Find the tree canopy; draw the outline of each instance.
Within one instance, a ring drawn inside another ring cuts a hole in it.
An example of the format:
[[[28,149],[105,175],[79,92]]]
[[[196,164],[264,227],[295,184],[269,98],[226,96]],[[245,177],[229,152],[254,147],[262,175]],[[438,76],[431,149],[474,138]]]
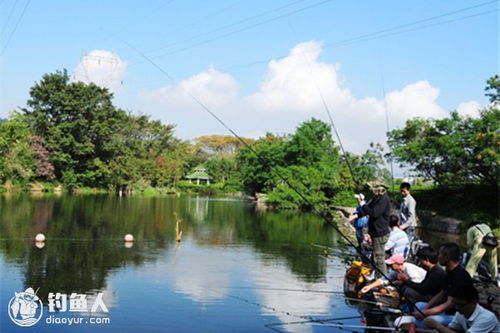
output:
[[[494,186],[498,185],[498,168],[500,160],[500,137],[498,131],[500,127],[500,112],[498,108],[499,92],[498,75],[488,80],[487,90],[492,104],[481,111],[478,118],[460,116],[456,111],[452,112],[448,118],[435,120],[416,118],[407,121],[405,127],[388,132],[388,143],[392,150],[394,158],[403,165],[410,166],[415,173],[434,180],[437,184],[450,185],[481,184]]]

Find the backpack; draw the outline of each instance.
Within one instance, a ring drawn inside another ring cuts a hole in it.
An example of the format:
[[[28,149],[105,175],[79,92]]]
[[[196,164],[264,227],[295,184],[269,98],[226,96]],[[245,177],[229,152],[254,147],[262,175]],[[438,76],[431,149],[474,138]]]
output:
[[[477,229],[483,234],[482,243],[484,246],[492,248],[496,248],[498,246],[498,242],[497,238],[493,235],[489,233],[487,234],[484,233],[478,225],[476,225]]]

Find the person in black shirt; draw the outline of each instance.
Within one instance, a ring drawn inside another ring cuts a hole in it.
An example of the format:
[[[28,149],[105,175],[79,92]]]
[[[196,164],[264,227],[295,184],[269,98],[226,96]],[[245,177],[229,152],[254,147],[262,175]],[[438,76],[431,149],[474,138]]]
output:
[[[379,279],[381,276],[380,271],[386,276],[387,272],[385,262],[385,245],[388,240],[390,231],[389,226],[390,204],[390,200],[387,194],[388,187],[382,183],[378,183],[372,187],[375,196],[371,200],[360,208],[359,214],[351,214],[350,221],[365,216],[369,216],[368,227],[368,232],[372,240],[373,248],[373,260],[378,270],[376,270],[376,275]]]
[[[446,273],[437,263],[437,252],[431,247],[425,247],[418,251],[417,256],[420,266],[421,266],[428,271],[423,281],[417,283],[412,281],[404,276],[401,276],[402,285],[401,290],[402,294],[408,299],[411,306],[417,302],[426,302],[430,301],[432,297],[440,292],[445,286],[445,279]]]
[[[439,250],[438,259],[440,265],[446,267],[445,287],[427,303],[419,302],[416,305],[422,312],[416,311],[413,314],[417,319],[422,320],[424,316],[423,315],[445,326],[450,323],[455,312],[452,302],[452,294],[461,288],[473,286],[473,282],[469,274],[459,265],[460,255],[460,250],[457,244],[450,242],[442,245]],[[422,328],[427,328],[421,321],[417,321],[417,327]]]

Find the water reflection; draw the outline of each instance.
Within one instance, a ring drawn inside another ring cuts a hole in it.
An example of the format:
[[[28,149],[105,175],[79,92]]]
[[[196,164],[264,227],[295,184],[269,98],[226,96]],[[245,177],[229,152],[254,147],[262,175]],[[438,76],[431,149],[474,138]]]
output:
[[[80,293],[92,295],[104,290],[107,304],[115,309],[113,326],[104,331],[117,331],[134,326],[130,318],[138,311],[147,311],[158,315],[159,321],[153,324],[144,319],[134,317],[135,329],[159,330],[167,324],[182,325],[183,315],[174,315],[175,311],[199,312],[199,305],[207,315],[189,323],[204,331],[212,325],[216,331],[251,330],[263,330],[263,321],[256,319],[264,315],[264,322],[286,321],[294,318],[286,313],[305,316],[328,315],[336,301],[329,294],[312,292],[314,290],[340,290],[344,266],[338,261],[331,262],[319,256],[318,250],[309,244],[316,243],[336,247],[337,236],[316,217],[294,213],[256,212],[251,203],[232,200],[216,200],[198,197],[171,197],[149,198],[102,196],[63,196],[32,197],[26,196],[14,196],[0,199],[0,254],[2,265],[7,271],[2,276],[2,307],[8,299],[15,280],[19,280],[23,288],[34,286],[40,288],[39,294],[46,305],[48,292]],[[183,242],[175,242],[175,213],[182,220]],[[38,248],[33,238],[40,231],[47,236],[45,246]],[[123,236],[129,233],[134,236],[133,247],[124,246]],[[173,312],[165,314],[159,310],[171,306]],[[228,318],[225,314],[236,310],[234,319]],[[232,329],[221,329],[222,321]],[[156,304],[156,310],[149,309],[150,302]],[[306,331],[312,330],[311,326],[301,326]],[[250,302],[238,302],[239,297]],[[272,307],[283,311],[271,311]]]

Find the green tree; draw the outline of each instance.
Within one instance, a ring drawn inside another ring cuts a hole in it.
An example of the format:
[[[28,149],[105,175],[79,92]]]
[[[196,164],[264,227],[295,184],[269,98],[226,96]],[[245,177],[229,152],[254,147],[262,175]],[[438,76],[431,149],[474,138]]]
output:
[[[111,137],[120,127],[126,116],[125,112],[114,107],[112,103],[112,94],[106,89],[91,83],[87,85],[81,82],[70,82],[69,74],[65,71],[44,75],[41,81],[33,86],[30,90],[30,98],[27,102],[28,107],[23,109],[28,123],[36,135],[43,137],[47,148],[50,153],[50,159],[54,166],[56,175],[59,179],[72,178],[67,175],[75,175],[78,183],[86,185],[95,186],[103,183],[105,174],[99,168],[113,157],[113,152],[108,149]]]
[[[241,182],[246,192],[254,195],[259,192],[266,192],[274,188],[277,182],[277,177],[272,171],[273,168],[284,165],[284,154],[285,138],[268,133],[265,137],[261,138],[251,145],[251,149],[248,147],[244,147],[239,150],[237,157],[237,163],[240,174]]]
[[[498,133],[500,126],[500,110],[494,107],[480,111],[480,118],[462,117],[456,112],[452,112],[449,118],[437,120],[428,120],[417,118],[408,120],[404,128],[389,132],[389,138],[388,143],[392,150],[395,159],[403,165],[410,165],[415,173],[431,179],[440,184],[456,185],[471,184],[486,184],[496,186],[498,179],[498,167],[500,160],[499,150],[500,140]]]
[[[486,93],[485,96],[489,97],[490,101],[492,104],[496,104],[500,102],[500,75],[494,75],[487,81],[487,85],[485,89]]]
[[[235,158],[229,157],[219,156],[215,156],[210,158],[204,163],[207,169],[208,174],[212,177],[214,182],[225,182],[231,179],[234,179],[237,175],[237,166]]]
[[[30,132],[23,116],[17,113],[12,113],[11,119],[0,123],[0,180],[4,181],[8,180],[28,182],[34,176],[35,160],[31,149]]]

